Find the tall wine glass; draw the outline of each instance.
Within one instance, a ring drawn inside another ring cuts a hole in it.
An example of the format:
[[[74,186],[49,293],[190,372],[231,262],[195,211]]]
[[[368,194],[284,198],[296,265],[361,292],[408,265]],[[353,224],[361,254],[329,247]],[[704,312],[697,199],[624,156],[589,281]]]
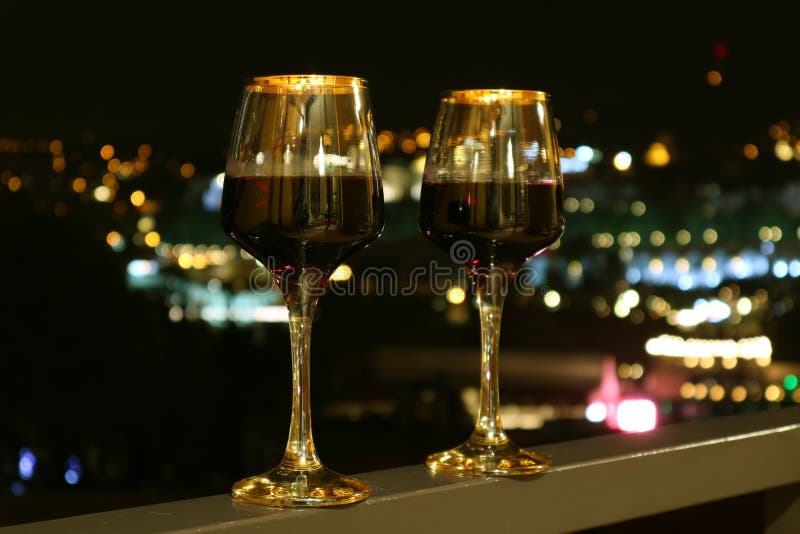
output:
[[[366,80],[352,77],[324,75],[283,75],[253,78],[246,83],[234,127],[224,183],[221,213],[223,228],[230,238],[267,267],[284,296],[288,308],[292,358],[292,413],[287,448],[279,465],[266,473],[236,482],[231,491],[235,499],[271,506],[322,507],[362,501],[371,493],[368,484],[324,468],[317,455],[312,438],[309,384],[309,355],[312,319],[316,304],[332,272],[345,258],[368,245],[380,235],[384,222],[382,186]]]
[[[481,380],[479,412],[473,433],[465,443],[450,450],[428,456],[427,465],[432,471],[468,475],[525,475],[539,473],[549,468],[551,459],[527,451],[511,442],[503,429],[499,411],[498,356],[501,314],[506,293],[515,287],[514,277],[526,259],[544,250],[561,236],[564,224],[562,207],[563,183],[559,165],[557,140],[551,117],[548,95],[539,91],[491,89],[446,91],[442,97],[432,137],[421,190],[419,224],[422,234],[450,253],[451,259],[465,267],[478,298],[481,322]]]

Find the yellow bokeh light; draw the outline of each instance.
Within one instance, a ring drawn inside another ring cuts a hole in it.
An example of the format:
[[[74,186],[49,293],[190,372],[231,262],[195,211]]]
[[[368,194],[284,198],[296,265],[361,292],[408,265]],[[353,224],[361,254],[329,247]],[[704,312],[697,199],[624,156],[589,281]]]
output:
[[[737,312],[741,315],[748,315],[752,311],[753,307],[753,301],[746,297],[742,297],[737,300],[736,307]]]
[[[722,76],[720,72],[715,70],[710,70],[707,74],[706,80],[709,85],[714,87],[719,86],[722,82]]]
[[[679,245],[687,245],[691,240],[691,236],[690,232],[685,229],[682,229],[677,232],[676,236],[676,240]]]
[[[106,241],[109,246],[114,247],[118,246],[122,239],[122,237],[119,232],[115,231],[110,231],[106,236]]]
[[[631,154],[625,151],[621,151],[616,154],[613,159],[613,166],[619,171],[624,172],[630,169],[632,162],[632,158]]]
[[[643,376],[644,372],[644,368],[640,363],[635,363],[631,365],[630,372],[630,377],[635,380],[639,379]]]
[[[561,302],[561,297],[559,293],[555,290],[551,290],[546,292],[543,298],[544,304],[549,308],[553,309],[559,306]]]
[[[63,152],[63,144],[61,140],[57,139],[54,139],[49,145],[49,149],[51,153],[51,154],[55,155],[59,154]]]
[[[706,244],[713,244],[717,241],[718,237],[717,231],[712,228],[706,228],[703,233],[703,239]]]
[[[87,183],[85,179],[81,177],[76,177],[72,182],[72,187],[73,191],[77,193],[81,193],[85,191],[87,187]]]
[[[568,213],[572,213],[576,212],[579,208],[580,204],[577,198],[573,197],[567,197],[564,202],[564,208]]]
[[[417,149],[417,145],[414,139],[408,138],[403,139],[400,145],[400,148],[404,153],[409,154],[413,153]]]
[[[116,188],[118,184],[116,177],[113,174],[109,172],[104,175],[102,179],[103,185],[104,185],[110,188]]]
[[[695,395],[695,385],[690,382],[684,382],[680,387],[679,393],[682,398],[687,399],[692,399]]]
[[[593,234],[592,239],[592,245],[597,248],[608,248],[612,246],[614,242],[614,238],[611,234],[606,232],[607,233],[599,233]]]
[[[723,357],[721,361],[722,363],[723,368],[730,370],[731,369],[735,368],[737,365],[738,361],[737,357],[733,356],[729,356],[731,357]]]
[[[590,198],[582,198],[579,203],[579,208],[581,212],[586,213],[590,213],[594,210],[595,206],[594,201]]]
[[[93,193],[94,199],[100,202],[109,202],[113,201],[114,195],[114,191],[105,185],[101,185],[94,189]]]
[[[423,149],[427,149],[429,147],[431,135],[428,131],[421,131],[415,136],[415,141],[419,148]]]
[[[713,356],[704,356],[700,358],[699,363],[700,367],[704,369],[709,369],[713,367],[715,363],[715,357]]]
[[[774,152],[777,158],[782,161],[787,162],[791,160],[794,156],[794,151],[792,147],[785,140],[780,140],[775,143]]]
[[[579,278],[582,274],[583,268],[581,262],[577,260],[573,260],[568,263],[567,268],[567,272],[569,276],[573,278]]]
[[[645,163],[650,166],[655,167],[662,167],[669,164],[671,157],[666,145],[660,142],[654,142],[649,147],[645,155]]]
[[[146,216],[140,218],[137,223],[137,229],[139,232],[146,233],[154,229],[155,224],[155,220],[151,216]]]
[[[16,192],[21,188],[22,184],[22,182],[20,178],[16,176],[14,176],[9,179],[7,186],[8,188],[11,192]]]
[[[137,152],[140,158],[148,159],[151,156],[152,152],[152,147],[148,144],[144,144],[139,146]]]
[[[180,168],[180,175],[184,178],[189,179],[193,177],[195,173],[195,166],[191,163],[184,163]]]
[[[377,147],[380,153],[387,153],[393,151],[394,147],[394,133],[388,130],[384,130],[379,133],[376,139]]]
[[[186,269],[190,269],[193,264],[193,254],[185,252],[179,255],[178,259],[178,263],[181,268]]]
[[[699,358],[694,356],[686,356],[688,357],[684,357],[683,362],[685,367],[690,368],[696,368],[699,364]]]
[[[739,385],[734,387],[731,392],[730,396],[733,401],[737,403],[743,402],[747,397],[747,389],[743,386]]]
[[[691,264],[689,260],[685,257],[681,257],[676,260],[675,264],[675,268],[677,272],[682,273],[687,273],[690,269]]]
[[[121,161],[119,159],[115,158],[108,162],[107,167],[108,171],[112,173],[115,173],[119,171],[121,165]]]
[[[723,386],[717,384],[710,388],[709,393],[709,397],[711,401],[717,402],[721,401],[725,395],[725,390]]]
[[[707,272],[713,272],[717,267],[717,262],[713,257],[709,256],[703,259],[702,264],[702,269]]]
[[[652,245],[657,247],[663,245],[665,241],[665,236],[663,232],[657,230],[650,233],[650,241]]]
[[[783,391],[778,385],[772,384],[765,389],[764,394],[765,399],[770,402],[777,402],[783,399]]]
[[[770,238],[773,242],[777,242],[781,240],[782,236],[782,230],[777,226],[771,226],[770,231],[771,236]]]
[[[708,388],[704,383],[699,383],[695,385],[694,398],[697,400],[701,400],[705,399],[708,393]]]
[[[131,204],[138,207],[143,205],[146,200],[146,197],[143,191],[139,190],[135,190],[137,191],[132,192],[130,196],[130,200]]]
[[[155,231],[150,231],[144,236],[144,241],[147,246],[151,248],[155,248],[161,242],[161,238],[159,233]]]
[[[347,264],[342,264],[337,267],[331,275],[330,278],[331,281],[345,281],[351,278],[353,273],[351,268]]]
[[[655,295],[650,295],[646,300],[647,307],[651,311],[662,317],[666,315],[671,311],[671,307],[669,303],[664,299]]]
[[[125,179],[129,178],[133,173],[134,171],[134,166],[129,162],[123,162],[119,169],[119,173],[122,178]]]
[[[618,376],[623,379],[626,379],[631,377],[631,365],[630,365],[626,363],[623,363],[619,365],[618,370]]]
[[[192,262],[192,267],[199,270],[205,269],[208,265],[208,261],[205,254],[194,254]]]
[[[466,299],[466,293],[463,288],[456,286],[449,289],[446,295],[446,298],[448,302],[455,305],[462,304]]]
[[[66,159],[60,155],[53,158],[52,163],[52,167],[55,172],[61,172],[65,169],[66,165]]]
[[[750,160],[753,160],[757,158],[759,154],[758,148],[753,144],[746,144],[743,148],[743,153],[745,157]]]
[[[639,200],[637,200],[631,203],[630,210],[633,215],[638,217],[643,215],[646,211],[646,207],[645,203]]]
[[[103,160],[110,160],[114,155],[115,151],[113,146],[109,144],[103,146],[100,150],[100,154]]]

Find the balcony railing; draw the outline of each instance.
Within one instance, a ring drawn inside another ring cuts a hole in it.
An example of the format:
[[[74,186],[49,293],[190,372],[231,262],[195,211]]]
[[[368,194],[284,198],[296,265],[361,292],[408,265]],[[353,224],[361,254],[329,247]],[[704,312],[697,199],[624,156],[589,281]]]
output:
[[[278,510],[234,503],[227,494],[16,526],[1,531],[39,534],[47,532],[72,533],[113,532],[117,534],[149,532],[307,532],[311,533],[400,532],[564,532],[608,525],[738,496],[760,493],[764,495],[764,532],[797,532],[800,524],[800,407],[666,426],[646,434],[606,436],[539,447],[537,451],[553,456],[554,469],[535,479],[482,479],[432,475],[421,465],[358,474],[373,485],[373,495],[367,502],[340,509],[318,510]]]

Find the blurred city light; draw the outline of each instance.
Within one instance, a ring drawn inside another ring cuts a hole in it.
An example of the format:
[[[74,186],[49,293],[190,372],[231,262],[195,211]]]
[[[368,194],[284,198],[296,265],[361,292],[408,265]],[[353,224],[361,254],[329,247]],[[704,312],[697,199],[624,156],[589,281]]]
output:
[[[671,157],[666,145],[660,142],[654,142],[649,147],[645,155],[645,163],[650,166],[655,167],[663,167],[669,164]]]
[[[679,336],[664,334],[655,338],[651,338],[646,342],[645,349],[648,354],[655,356],[682,357],[691,356],[702,358],[707,357],[734,357],[748,359],[765,360],[769,363],[772,353],[772,346],[770,340],[765,336],[760,336],[749,338],[744,338],[737,341],[732,339],[685,339]]]
[[[607,408],[605,403],[600,401],[594,401],[587,406],[585,412],[585,416],[588,421],[595,423],[604,422],[607,416]]]
[[[785,390],[790,391],[795,390],[798,386],[798,377],[794,374],[789,374],[784,377],[783,382],[783,386]]]
[[[71,455],[66,462],[66,470],[64,476],[64,480],[70,485],[77,485],[81,478],[83,473],[83,468],[80,460],[77,456]]]
[[[621,151],[616,154],[613,159],[613,164],[615,168],[619,171],[624,172],[630,169],[632,162],[632,158],[631,154],[625,151]]]
[[[549,290],[544,294],[543,300],[546,306],[551,309],[557,308],[561,302],[561,296],[557,291],[553,290]]]
[[[452,304],[456,305],[460,304],[464,302],[466,298],[466,292],[461,287],[455,286],[447,291],[446,297],[447,301]]]
[[[340,264],[334,271],[331,275],[330,278],[331,281],[345,281],[350,279],[353,274],[351,268],[345,264]]]
[[[712,70],[707,73],[707,83],[711,86],[719,86],[722,82],[722,76],[719,71]]]
[[[628,399],[622,401],[617,408],[616,414],[618,427],[625,432],[645,432],[654,429],[657,423],[657,411],[655,403],[647,399]]]
[[[18,474],[21,479],[26,480],[30,480],[34,475],[37,462],[37,458],[31,450],[27,448],[22,448],[19,450],[18,469]]]

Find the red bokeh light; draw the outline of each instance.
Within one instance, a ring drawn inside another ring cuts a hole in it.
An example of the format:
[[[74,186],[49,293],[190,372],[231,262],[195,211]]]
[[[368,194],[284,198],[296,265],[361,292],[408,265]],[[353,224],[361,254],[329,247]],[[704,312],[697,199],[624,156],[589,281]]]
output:
[[[723,60],[727,58],[728,54],[728,47],[726,43],[720,41],[715,43],[712,48],[712,55],[715,60]]]

